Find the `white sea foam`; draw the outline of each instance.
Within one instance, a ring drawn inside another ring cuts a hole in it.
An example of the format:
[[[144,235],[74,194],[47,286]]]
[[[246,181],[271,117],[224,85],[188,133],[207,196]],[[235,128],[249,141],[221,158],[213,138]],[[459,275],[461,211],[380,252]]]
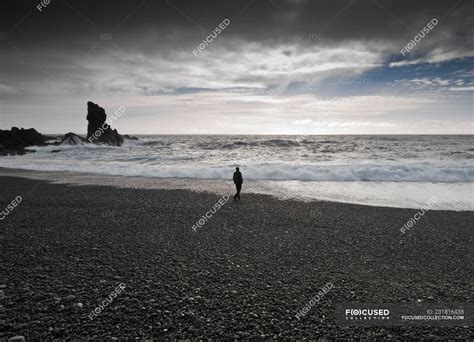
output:
[[[355,165],[347,164],[320,165],[314,164],[294,165],[279,163],[268,163],[248,165],[244,164],[239,164],[244,173],[245,179],[254,180],[282,180],[317,181],[376,181],[399,182],[474,182],[474,168],[468,164],[438,164],[434,163],[397,164],[393,163],[388,165],[372,164]],[[34,158],[24,157],[10,157],[2,158],[2,167],[44,171],[68,171],[117,175],[172,178],[229,179],[233,169],[233,164],[209,165],[196,164],[184,165],[180,164],[170,165],[163,163],[152,163],[139,160],[118,160],[105,157],[101,160],[89,160],[83,157],[72,161],[68,159],[40,158],[38,153]]]
[[[334,182],[332,189],[339,188],[335,184],[344,184],[341,189],[350,188],[349,184],[369,182],[388,183],[415,183],[426,184],[424,192],[431,183],[472,184],[474,180],[474,153],[471,136],[391,136],[353,137],[347,136],[305,137],[305,141],[297,142],[295,137],[237,136],[143,136],[139,141],[126,141],[122,147],[98,146],[91,144],[80,146],[56,146],[36,147],[36,153],[19,156],[0,157],[0,167],[46,171],[64,171],[110,175],[191,179],[209,179],[227,181],[231,179],[234,167],[239,166],[242,170],[245,181],[277,181],[280,186],[296,181],[304,185],[297,191],[304,193],[304,189],[317,188],[309,197],[328,198],[344,201],[359,198],[355,190],[347,197],[339,192],[336,196],[315,183]],[[294,185],[278,190],[292,192]],[[460,202],[470,202],[467,193]],[[412,195],[412,204],[419,202]],[[456,199],[449,195],[451,203]],[[60,149],[56,154],[50,152]],[[398,196],[409,202],[404,196]],[[460,205],[464,208],[470,205]]]

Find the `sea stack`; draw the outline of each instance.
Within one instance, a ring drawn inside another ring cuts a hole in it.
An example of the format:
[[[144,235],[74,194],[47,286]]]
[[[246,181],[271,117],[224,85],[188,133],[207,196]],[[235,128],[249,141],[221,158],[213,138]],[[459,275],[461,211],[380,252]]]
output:
[[[110,145],[121,146],[124,140],[122,136],[118,133],[116,129],[112,130],[110,126],[106,121],[107,116],[104,109],[98,105],[90,101],[87,104],[87,117],[88,123],[87,136],[87,140],[92,143],[99,144],[105,144]]]

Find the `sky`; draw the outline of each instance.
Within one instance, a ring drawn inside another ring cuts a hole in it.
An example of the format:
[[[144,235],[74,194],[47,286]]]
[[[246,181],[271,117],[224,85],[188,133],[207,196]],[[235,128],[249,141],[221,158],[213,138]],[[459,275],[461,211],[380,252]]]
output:
[[[105,108],[109,116],[123,106],[126,111],[111,124],[121,133],[142,134],[473,134],[474,62],[474,2],[469,0],[323,0],[229,0],[225,1],[189,0],[3,0],[0,15],[0,129],[8,129],[13,126],[37,129],[44,134],[86,133],[87,101],[92,101]]]

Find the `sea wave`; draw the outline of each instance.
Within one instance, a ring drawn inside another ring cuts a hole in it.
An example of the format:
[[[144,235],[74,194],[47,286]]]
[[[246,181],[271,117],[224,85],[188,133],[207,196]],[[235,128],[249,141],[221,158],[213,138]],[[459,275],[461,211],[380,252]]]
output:
[[[260,164],[239,165],[244,175],[244,179],[255,180],[287,180],[310,181],[370,181],[393,182],[474,182],[474,167],[469,164],[433,164],[425,163],[401,164],[393,163],[389,165],[383,164],[362,164],[358,165],[348,164],[326,165],[311,164],[297,165],[278,163],[262,163]],[[227,164],[218,165],[188,164],[167,164],[144,160],[129,160],[125,159],[117,160],[77,160],[73,163],[66,159],[58,159],[53,162],[46,159],[36,159],[28,162],[24,159],[6,157],[2,159],[2,167],[44,171],[67,171],[116,175],[171,178],[224,179],[231,179],[235,165]]]
[[[145,141],[140,143],[140,145],[145,146],[167,146],[171,144],[161,141],[157,140],[153,140],[151,141]]]
[[[89,144],[72,146],[54,146],[32,147],[37,152],[20,156],[0,157],[0,167],[47,171],[65,171],[149,177],[217,179],[230,179],[236,166],[241,167],[245,179],[287,181],[367,181],[390,182],[474,182],[474,170],[471,137],[453,137],[407,136],[394,137],[308,136],[299,143],[297,137],[281,136],[166,136],[141,136],[139,141],[126,140],[121,147]]]
[[[287,139],[267,139],[269,140],[251,141],[238,141],[226,144],[220,147],[224,149],[230,149],[244,147],[282,147],[280,148],[290,147],[301,146],[299,145],[313,143],[312,141],[308,141],[304,140],[298,141],[295,139],[291,140]]]

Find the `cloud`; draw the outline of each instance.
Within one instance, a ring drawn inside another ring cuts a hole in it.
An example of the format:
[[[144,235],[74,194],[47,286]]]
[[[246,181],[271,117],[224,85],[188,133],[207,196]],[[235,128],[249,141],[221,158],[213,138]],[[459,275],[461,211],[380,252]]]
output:
[[[411,60],[405,60],[394,62],[390,62],[389,65],[391,67],[403,67],[412,65],[425,64],[425,63],[434,64],[449,61],[456,59],[461,59],[465,58],[474,57],[474,51],[470,50],[466,48],[466,49],[449,50],[439,49],[435,49],[429,52],[422,58],[415,59]]]
[[[0,96],[3,95],[15,95],[20,94],[19,90],[14,87],[2,84],[0,84]]]
[[[474,86],[470,86],[466,87],[452,87],[448,89],[451,91],[457,91],[466,92],[464,91],[469,92],[474,91]]]
[[[443,79],[439,77],[426,77],[424,78],[402,79],[395,82],[397,85],[411,89],[416,89],[418,93],[423,92],[423,91],[427,94],[435,92],[438,94],[441,92],[447,93],[452,92],[459,92],[472,91],[470,84],[474,84],[474,83],[466,83],[465,79],[457,79],[453,78],[449,79]]]

